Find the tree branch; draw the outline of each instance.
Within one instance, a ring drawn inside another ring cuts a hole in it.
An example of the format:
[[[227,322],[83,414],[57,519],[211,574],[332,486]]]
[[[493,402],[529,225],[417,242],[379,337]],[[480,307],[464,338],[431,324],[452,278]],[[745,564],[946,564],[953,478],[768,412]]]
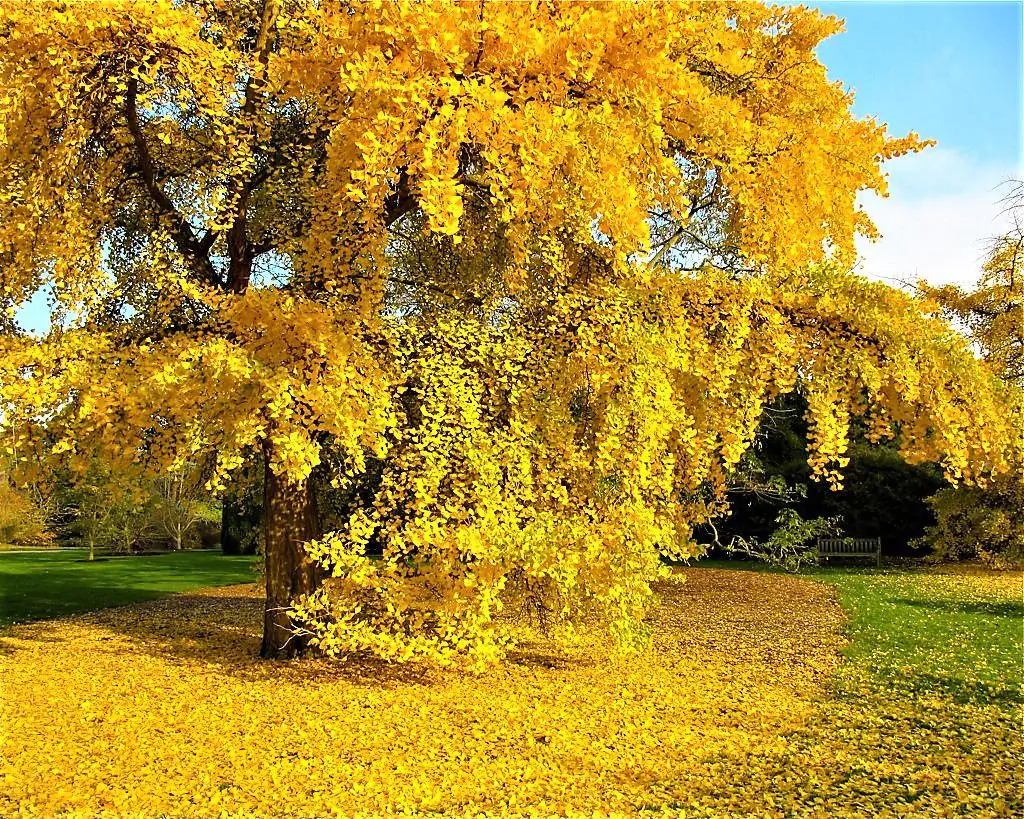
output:
[[[216,287],[223,285],[208,257],[210,233],[201,241],[197,238],[191,225],[178,210],[171,199],[157,181],[156,168],[144,136],[138,112],[138,79],[132,76],[128,81],[125,103],[125,112],[128,128],[134,144],[136,156],[136,169],[145,189],[161,214],[172,226],[172,237],[180,251],[188,257],[192,267],[201,278]]]
[[[400,171],[396,192],[385,198],[383,216],[384,226],[388,228],[401,217],[410,212],[416,207],[417,201],[411,190],[407,169],[403,167]]]
[[[247,236],[247,210],[250,195],[256,186],[262,182],[258,173],[247,179],[238,174],[231,179],[228,190],[227,205],[235,210],[235,217],[227,233],[227,242],[230,261],[228,287],[235,292],[243,292],[247,289],[252,270],[252,261],[254,257],[254,249]],[[240,118],[244,122],[254,117],[262,100],[271,43],[270,33],[274,26],[278,9],[277,4],[264,0],[261,11],[260,26],[255,49],[258,68],[246,78],[243,105]]]

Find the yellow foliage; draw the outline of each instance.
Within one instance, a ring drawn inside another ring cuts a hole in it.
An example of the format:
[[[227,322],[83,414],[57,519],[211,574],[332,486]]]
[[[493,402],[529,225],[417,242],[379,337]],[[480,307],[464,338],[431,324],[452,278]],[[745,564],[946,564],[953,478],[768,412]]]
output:
[[[992,242],[977,285],[969,292],[955,285],[935,287],[923,282],[918,285],[924,295],[935,302],[942,313],[964,329],[977,345],[983,357],[1003,380],[1024,386],[1024,182],[1014,182],[1005,200],[1006,211],[1013,221],[1013,228]]]
[[[33,503],[29,494],[10,485],[6,476],[0,471],[0,549],[8,548],[13,544],[36,547],[52,546],[52,536],[45,531],[45,514],[38,504]]]
[[[640,622],[663,557],[691,555],[690,529],[723,510],[724,477],[750,444],[764,403],[796,387],[808,392],[814,472],[838,486],[850,416],[870,412],[878,436],[899,432],[908,458],[941,460],[949,477],[974,483],[1004,469],[1011,430],[1000,392],[962,344],[904,295],[846,274],[856,233],[872,230],[854,203],[859,190],[885,191],[882,160],[924,147],[914,135],[895,140],[875,121],[855,119],[841,85],[830,83],[813,49],[840,24],[807,8],[715,3],[377,3],[130,0],[122,2],[0,2],[0,209],[3,307],[12,309],[48,286],[61,322],[45,339],[0,335],[0,407],[17,455],[43,450],[85,462],[101,449],[118,469],[163,470],[216,453],[215,487],[255,449],[264,452],[274,486],[326,481],[363,487],[372,460],[384,462],[380,489],[309,551],[337,576],[320,590],[291,570],[290,518],[267,496],[269,608],[288,606],[313,641],[333,653],[368,650],[391,659],[497,656],[508,641],[493,619],[501,591],[520,584],[556,622],[602,611],[624,646],[644,641]]]

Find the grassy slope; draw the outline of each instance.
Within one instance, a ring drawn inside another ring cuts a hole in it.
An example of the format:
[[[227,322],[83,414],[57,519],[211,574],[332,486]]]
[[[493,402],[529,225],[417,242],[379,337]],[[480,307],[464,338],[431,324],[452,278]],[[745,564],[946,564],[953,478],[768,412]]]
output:
[[[84,560],[85,550],[61,550],[57,551],[23,553],[11,552],[0,554],[0,626],[157,598],[168,594],[198,588],[249,582],[257,579],[252,571],[253,557],[226,557],[216,552],[198,551],[134,557],[115,557],[90,563]]]

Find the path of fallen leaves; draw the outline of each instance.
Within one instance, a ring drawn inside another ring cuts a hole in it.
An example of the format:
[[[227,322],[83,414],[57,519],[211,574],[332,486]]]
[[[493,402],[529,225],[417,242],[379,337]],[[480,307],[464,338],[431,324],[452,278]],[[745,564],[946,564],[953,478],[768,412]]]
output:
[[[484,675],[364,663],[309,660],[278,664],[255,660],[262,603],[254,586],[233,587],[14,629],[0,638],[0,814],[9,815],[329,816],[457,815],[754,815],[876,813],[887,787],[866,788],[877,776],[920,789],[947,767],[940,747],[926,760],[901,755],[870,763],[847,791],[842,774],[858,754],[859,730],[916,732],[917,709],[888,722],[830,702],[824,692],[838,663],[843,615],[829,587],[804,580],[743,572],[698,570],[660,588],[663,602],[653,617],[654,648],[640,656],[616,661],[588,640],[567,653],[534,643]],[[924,805],[930,815],[955,806],[956,791],[948,787]],[[992,797],[1005,771],[985,774]],[[973,787],[974,770],[963,773],[957,787]],[[989,752],[978,747],[979,766]]]

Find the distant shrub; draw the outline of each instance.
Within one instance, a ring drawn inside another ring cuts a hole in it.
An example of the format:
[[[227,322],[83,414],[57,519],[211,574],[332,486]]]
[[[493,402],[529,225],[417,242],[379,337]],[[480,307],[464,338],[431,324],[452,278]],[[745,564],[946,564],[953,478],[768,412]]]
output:
[[[928,500],[936,516],[938,523],[928,529],[918,543],[931,548],[933,560],[944,561],[977,558],[994,567],[1010,567],[1024,565],[1024,482],[1018,473],[1012,472],[984,488],[962,487],[943,489]]]
[[[726,553],[754,558],[789,572],[798,572],[805,567],[818,563],[817,542],[818,537],[834,536],[838,533],[841,521],[838,517],[805,520],[794,509],[783,509],[775,520],[776,527],[767,539],[735,537],[723,548]]]

